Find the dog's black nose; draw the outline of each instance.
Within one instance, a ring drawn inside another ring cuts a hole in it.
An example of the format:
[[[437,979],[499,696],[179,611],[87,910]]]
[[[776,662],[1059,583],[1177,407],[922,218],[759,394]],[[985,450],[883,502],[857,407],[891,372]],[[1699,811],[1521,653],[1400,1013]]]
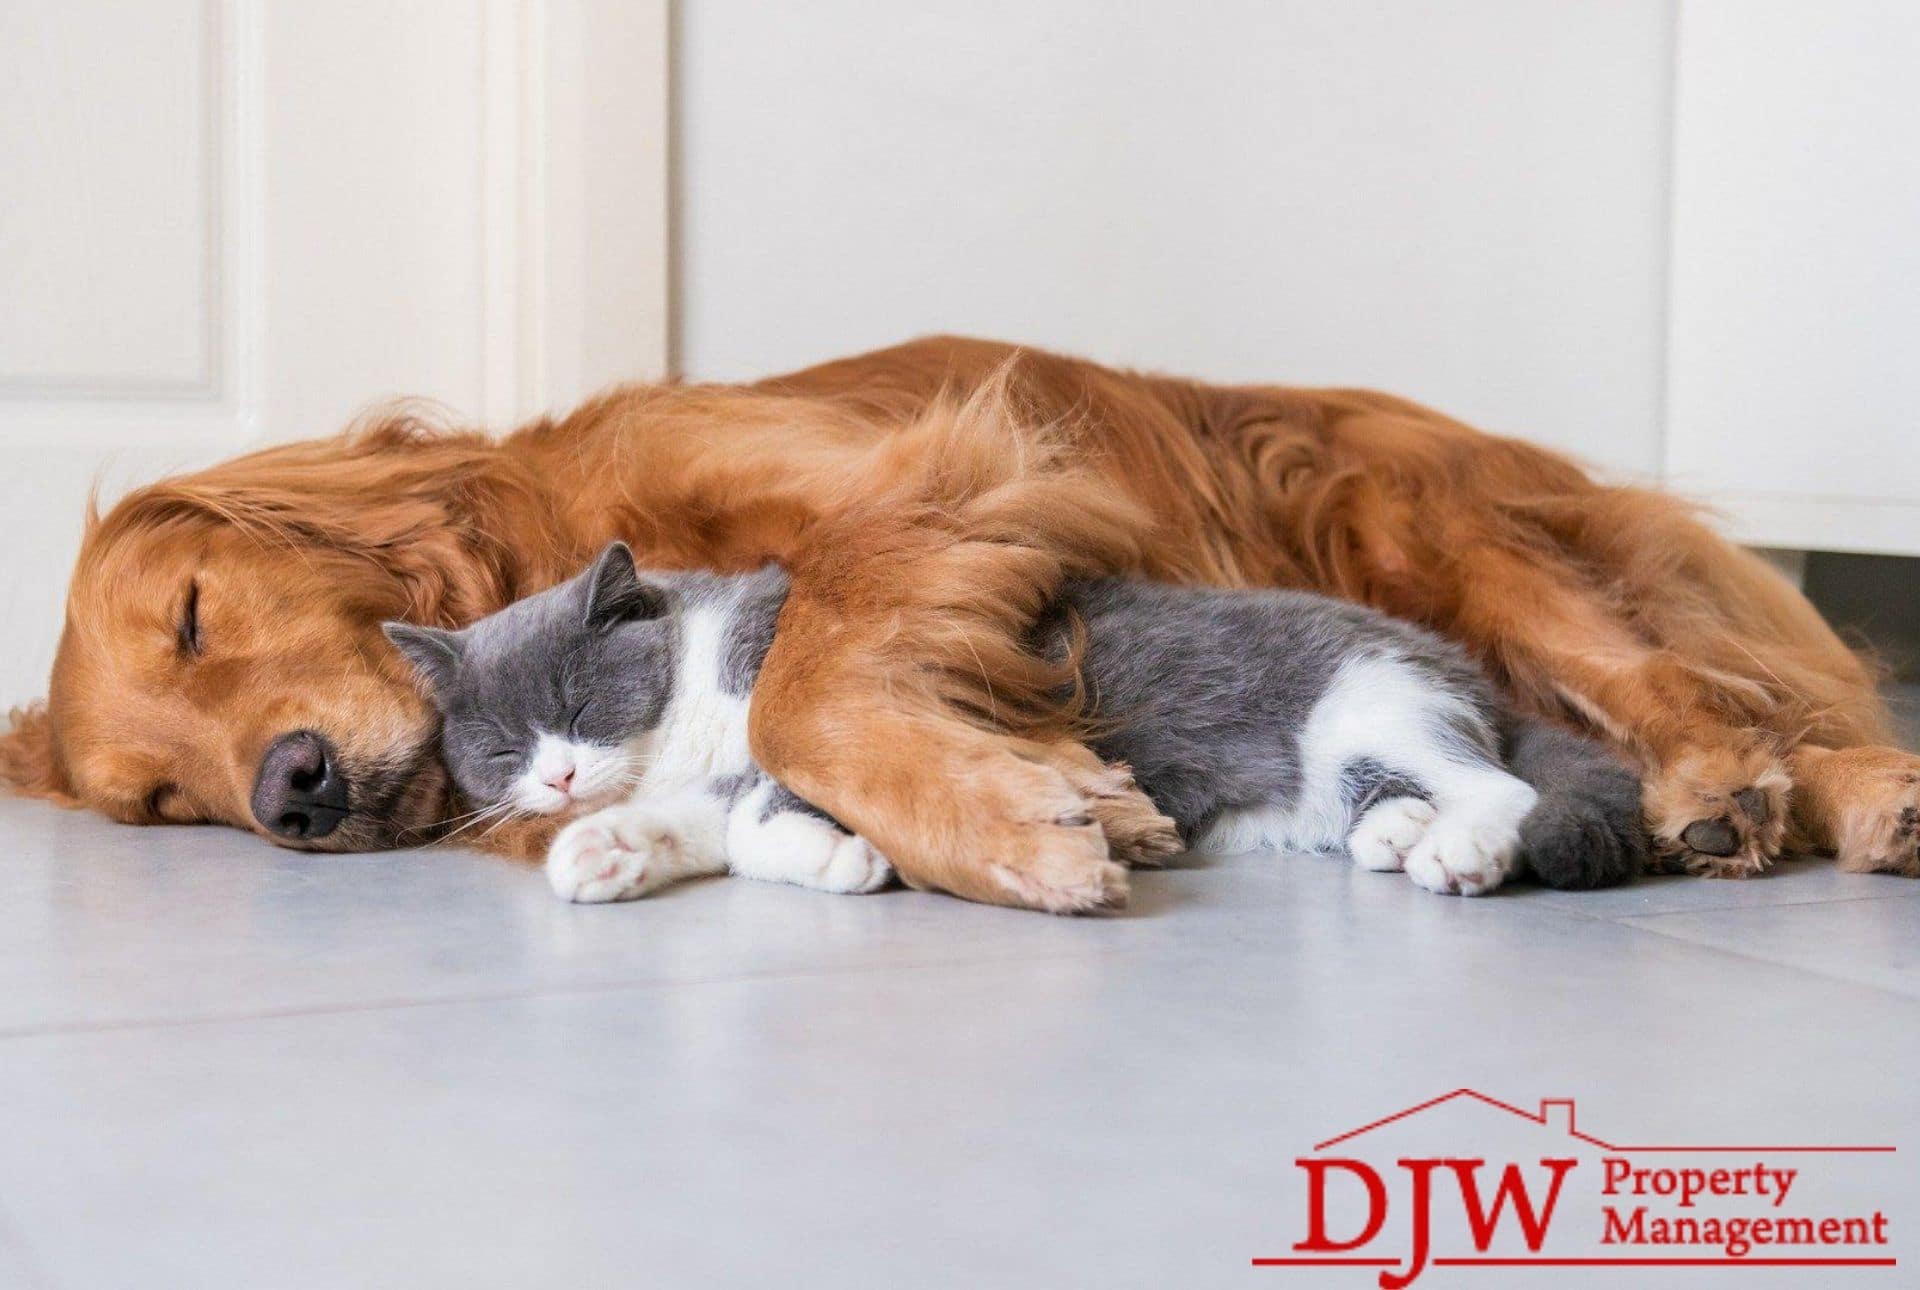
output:
[[[315,731],[299,730],[276,737],[262,756],[251,798],[251,808],[259,823],[277,836],[298,841],[318,839],[332,832],[348,814],[349,785],[336,753],[326,739]]]

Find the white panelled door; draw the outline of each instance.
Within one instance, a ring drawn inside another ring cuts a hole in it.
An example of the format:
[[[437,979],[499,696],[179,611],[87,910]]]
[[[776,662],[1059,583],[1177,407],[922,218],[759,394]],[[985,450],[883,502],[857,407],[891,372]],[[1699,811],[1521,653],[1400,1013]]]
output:
[[[270,441],[332,432],[372,402],[405,394],[440,400],[460,419],[500,429],[542,410],[567,407],[600,384],[664,375],[667,361],[667,0],[448,0],[305,3],[300,0],[10,0],[0,7],[0,83],[8,87],[0,134],[0,494],[9,554],[0,572],[0,707],[43,692],[87,491],[97,478],[108,498],[128,484]]]

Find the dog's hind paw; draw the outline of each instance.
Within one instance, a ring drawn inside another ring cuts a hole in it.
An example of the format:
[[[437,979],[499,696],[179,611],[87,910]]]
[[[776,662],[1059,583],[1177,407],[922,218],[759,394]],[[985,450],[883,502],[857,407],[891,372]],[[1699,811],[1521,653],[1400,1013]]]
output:
[[[1671,759],[1647,779],[1644,799],[1654,847],[1652,868],[1661,872],[1683,872],[1706,877],[1743,878],[1763,872],[1779,854],[1786,834],[1791,779],[1770,747],[1757,742],[1747,747],[1706,747],[1691,750]]]

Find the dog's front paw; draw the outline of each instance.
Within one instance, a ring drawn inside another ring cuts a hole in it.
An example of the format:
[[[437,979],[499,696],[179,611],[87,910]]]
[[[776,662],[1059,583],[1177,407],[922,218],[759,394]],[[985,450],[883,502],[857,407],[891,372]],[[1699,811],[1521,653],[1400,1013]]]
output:
[[[984,897],[996,902],[1062,914],[1103,912],[1124,908],[1129,896],[1128,872],[1113,859],[1102,827],[1085,802],[1058,771],[1009,758],[995,765],[991,789],[1007,806],[983,812],[974,844],[987,860],[986,871],[996,889]]]
[[[552,890],[562,899],[578,903],[601,903],[638,898],[663,880],[672,851],[681,844],[671,823],[649,813],[628,808],[612,808],[582,818],[563,829],[553,842],[546,861],[546,873]]]
[[[1802,831],[1807,847],[1833,850],[1843,870],[1851,872],[1880,872],[1920,878],[1920,755],[1888,747],[1864,747],[1819,753],[1811,780]]]
[[[1186,849],[1174,821],[1159,811],[1139,789],[1127,764],[1114,762],[1093,773],[1077,767],[1062,771],[1083,797],[1087,811],[1105,835],[1113,861],[1132,866],[1157,867]]]

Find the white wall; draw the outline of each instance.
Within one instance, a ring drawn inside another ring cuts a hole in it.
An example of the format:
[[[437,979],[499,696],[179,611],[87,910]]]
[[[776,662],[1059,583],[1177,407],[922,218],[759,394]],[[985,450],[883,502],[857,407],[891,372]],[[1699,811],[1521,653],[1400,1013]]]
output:
[[[1659,468],[1673,11],[1668,0],[1463,0],[1438,6],[1365,0],[1233,0],[1125,5],[1108,0],[816,0],[779,6],[748,0],[682,0],[676,56],[680,367],[694,377],[749,377],[939,329],[988,334],[1217,379],[1370,384],[1412,395],[1491,429],[1526,435],[1626,471]]]

